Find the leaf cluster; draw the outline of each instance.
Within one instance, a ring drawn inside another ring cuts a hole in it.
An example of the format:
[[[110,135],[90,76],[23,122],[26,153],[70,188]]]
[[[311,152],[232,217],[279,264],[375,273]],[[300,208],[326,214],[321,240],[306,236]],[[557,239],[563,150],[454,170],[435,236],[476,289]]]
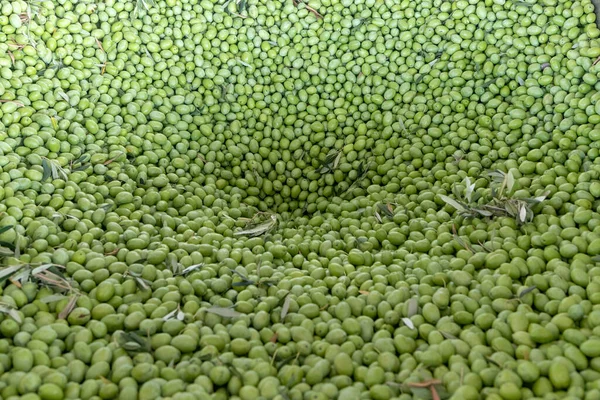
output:
[[[490,181],[490,195],[484,195],[483,190],[476,190],[475,183],[471,181],[468,177],[465,180],[465,188],[464,193],[460,193],[457,186],[453,186],[453,193],[456,199],[451,198],[445,195],[438,195],[444,202],[457,210],[461,216],[468,218],[508,216],[513,218],[520,224],[532,221],[534,216],[533,207],[546,199],[549,193],[548,191],[539,196],[532,198],[518,198],[514,196],[515,181],[513,173],[496,170],[488,173],[488,177]]]

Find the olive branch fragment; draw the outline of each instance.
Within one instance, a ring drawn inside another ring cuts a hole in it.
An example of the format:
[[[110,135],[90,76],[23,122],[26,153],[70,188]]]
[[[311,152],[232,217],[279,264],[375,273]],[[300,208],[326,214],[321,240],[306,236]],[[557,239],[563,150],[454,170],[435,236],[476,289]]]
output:
[[[258,287],[265,286],[269,287],[273,286],[276,282],[272,280],[266,279],[260,279],[260,278],[256,281],[249,279],[248,277],[234,269],[229,269],[232,273],[239,276],[243,280],[241,281],[232,283],[232,287],[244,287],[254,285]]]
[[[134,280],[139,288],[143,291],[150,290],[152,282],[143,278],[142,278],[141,274],[136,273],[130,270],[129,270],[124,273],[124,277],[128,277]]]
[[[51,176],[52,180],[59,179],[66,181],[68,180],[68,175],[66,171],[55,161],[49,159],[45,157],[42,157],[42,165],[43,171],[42,182],[46,181]]]
[[[70,283],[60,271],[65,266],[51,263],[38,265],[32,264],[20,264],[7,267],[0,269],[0,283],[8,280],[14,285],[20,289],[24,283],[33,281],[42,286],[50,288],[58,292],[53,295],[44,297],[41,301],[45,303],[60,301],[69,297],[61,293],[69,293],[71,297],[68,303],[57,317],[63,319],[75,308],[76,301],[80,294]],[[14,318],[12,310],[5,311]],[[1,308],[0,312],[5,312]]]
[[[361,161],[358,167],[357,172],[358,177],[357,178],[347,189],[340,194],[340,197],[344,198],[346,195],[350,193],[350,191],[354,189],[358,183],[362,181],[366,176],[371,166],[371,161],[370,161],[365,165],[365,161]]]
[[[141,352],[151,352],[152,348],[150,342],[149,332],[146,332],[147,338],[143,338],[144,332],[139,331],[137,332],[130,332],[118,331],[114,336],[114,341],[117,345],[123,349],[128,352],[134,353]]]
[[[488,175],[491,179],[491,196],[483,199],[487,203],[480,205],[479,202],[483,197],[481,193],[475,190],[475,183],[471,183],[469,177],[465,178],[465,187],[464,196],[459,193],[456,186],[453,187],[453,193],[457,199],[453,199],[445,195],[439,195],[440,199],[458,211],[460,215],[466,218],[509,216],[513,218],[520,224],[532,221],[534,215],[532,207],[545,200],[550,192],[545,192],[541,195],[534,198],[516,198],[512,197],[515,181],[514,177],[510,171],[506,173],[497,169],[496,171],[491,171]]]
[[[251,237],[260,236],[269,232],[273,230],[277,226],[278,222],[278,218],[276,214],[262,213],[260,214],[268,214],[270,218],[266,221],[258,223],[253,222],[256,215],[251,219],[249,221],[246,226],[248,228],[241,231],[235,232],[234,235],[239,236],[246,236]]]
[[[175,318],[180,321],[184,321],[185,315],[181,310],[181,306],[179,303],[178,307],[163,317],[163,321],[167,321],[167,320]]]
[[[343,154],[341,150],[331,150],[327,155],[321,164],[320,174],[331,172],[336,169],[339,165],[341,158]]]

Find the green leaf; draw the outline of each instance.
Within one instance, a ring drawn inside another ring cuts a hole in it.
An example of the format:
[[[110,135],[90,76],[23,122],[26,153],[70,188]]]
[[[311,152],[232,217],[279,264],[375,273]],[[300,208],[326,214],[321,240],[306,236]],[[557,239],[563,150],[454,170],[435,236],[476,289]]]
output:
[[[23,267],[23,265],[14,265],[16,266],[7,267],[0,270],[0,282],[2,282],[7,279],[11,277],[13,275]],[[9,254],[12,255],[12,254],[13,253]]]
[[[44,297],[40,300],[41,302],[46,304],[63,300],[68,298],[68,296],[58,294],[56,295],[51,295]]]
[[[489,211],[480,209],[474,209],[472,210],[478,213],[483,216],[488,217],[493,216],[493,213]]]
[[[80,165],[82,166],[77,167],[72,170],[73,172],[84,171],[92,166],[88,163],[85,164]]]
[[[512,172],[509,171],[506,175],[506,188],[509,194],[510,193],[511,193],[515,183],[515,180],[513,175]]]
[[[59,319],[66,319],[67,317],[75,307],[77,301],[78,295],[74,294],[75,295],[71,295],[70,299],[65,308],[61,311],[57,317]]]
[[[534,290],[537,289],[537,286],[531,286],[529,287],[528,287],[519,293],[518,297],[521,298],[530,293]]]
[[[288,313],[291,301],[291,298],[289,294],[287,297],[286,295],[285,301],[282,308],[281,313],[281,320],[283,321],[287,315]]]
[[[19,259],[21,255],[20,244],[20,236],[17,236],[15,243],[14,257],[17,259]]]
[[[18,323],[20,324],[22,321],[18,312],[15,308],[7,304],[0,304],[0,312],[8,315],[12,318]]]
[[[182,271],[181,272],[179,275],[186,275],[196,270],[201,268],[204,264],[205,263],[199,263],[186,268]]]
[[[3,242],[0,242],[0,257],[3,256],[12,256],[14,253],[14,246],[11,245],[11,244]]]
[[[51,165],[50,165],[48,160],[44,158],[42,158],[42,163],[43,171],[42,182],[44,182],[49,178],[50,178],[52,174],[52,170]]]
[[[0,234],[1,234],[10,230],[14,228],[14,225],[6,225],[8,226],[4,226],[0,227]]]
[[[227,318],[232,318],[240,316],[242,314],[230,308],[220,307],[214,306],[212,307],[207,309],[207,312],[211,313]]]
[[[263,223],[252,228],[234,233],[237,236],[241,236],[245,235],[251,237],[259,236],[264,234],[274,228],[277,223],[277,219],[275,215],[271,215],[271,220]]]
[[[457,210],[457,211],[462,212],[466,211],[465,207],[463,207],[463,205],[447,196],[443,195],[439,195],[440,198],[447,204],[448,204]]]

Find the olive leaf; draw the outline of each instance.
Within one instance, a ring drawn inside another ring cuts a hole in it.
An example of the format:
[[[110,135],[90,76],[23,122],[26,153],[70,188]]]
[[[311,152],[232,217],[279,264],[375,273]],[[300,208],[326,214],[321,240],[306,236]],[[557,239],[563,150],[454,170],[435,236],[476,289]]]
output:
[[[530,286],[519,293],[518,297],[521,298],[530,293],[536,289],[537,289],[537,286]]]
[[[13,245],[6,242],[4,242],[0,241],[0,257],[5,256],[12,256],[14,253],[14,247]]]
[[[165,321],[166,321],[175,317],[179,310],[179,308],[177,308],[167,314],[162,318],[164,322]]]
[[[392,205],[389,203],[385,204],[381,203],[378,203],[377,205],[380,211],[388,217],[391,218],[395,217],[394,216]]]
[[[0,227],[0,234],[4,233],[14,228],[14,225],[8,225]]]
[[[148,341],[136,333],[134,332],[127,332],[121,331],[115,335],[115,342],[122,348],[127,351],[131,352],[146,351],[150,351],[151,347]]]
[[[291,301],[291,297],[289,294],[287,297],[286,295],[285,301],[282,308],[281,313],[281,320],[284,320],[288,313]]]
[[[242,315],[242,314],[230,308],[214,306],[205,310],[207,311],[207,312],[218,315],[222,317],[229,318],[234,318],[239,316]]]
[[[21,255],[20,242],[20,236],[17,236],[15,241],[14,258],[19,259]]]
[[[409,318],[417,314],[418,310],[418,299],[415,297],[414,297],[410,299],[408,303],[407,315]]]
[[[376,218],[379,223],[383,223],[383,221],[380,215],[376,210],[374,213],[374,214]]]
[[[250,64],[243,61],[238,58],[239,59],[236,59],[238,63],[244,66],[245,67],[251,67],[251,65]]]
[[[474,192],[475,187],[475,183],[471,183],[469,177],[466,177],[465,180],[466,185],[465,194],[465,198],[468,203],[472,203],[472,196]]]
[[[143,278],[139,275],[134,273],[131,271],[126,271],[126,276],[133,278],[137,285],[142,291],[149,290],[150,290],[150,288],[151,282]]]
[[[40,300],[41,302],[46,304],[55,302],[63,300],[68,298],[68,296],[57,294],[55,295],[51,295],[44,297]]]
[[[414,330],[415,328],[415,326],[412,320],[409,319],[411,318],[406,318],[406,317],[401,319],[402,321],[409,329]]]
[[[52,170],[46,158],[42,158],[42,163],[43,171],[42,182],[44,182],[51,176],[52,172]]]
[[[259,236],[264,234],[268,232],[274,228],[277,224],[277,218],[275,215],[271,215],[270,221],[267,221],[252,228],[233,233],[237,236],[241,236],[245,235],[251,237]]]
[[[439,195],[440,198],[447,204],[451,206],[460,212],[464,212],[467,210],[466,209],[462,204],[455,200],[447,196],[443,195]]]
[[[57,318],[60,319],[66,319],[67,317],[75,307],[77,300],[79,296],[76,294],[71,295],[71,296],[69,301],[63,310],[58,314]]]
[[[445,337],[445,338],[449,340],[453,340],[457,339],[457,337],[453,335],[448,332],[442,331],[439,332]]]
[[[4,281],[13,275],[23,267],[23,265],[14,265],[16,266],[7,267],[0,270],[0,283]],[[12,251],[11,254],[12,256]]]
[[[62,91],[59,91],[56,93],[68,103],[70,102],[70,98],[69,97],[66,93]]]
[[[182,270],[179,274],[180,275],[184,276],[196,270],[201,268],[204,264],[205,263],[200,263],[188,267]]]
[[[0,312],[8,315],[18,323],[22,323],[22,321],[17,309],[16,309],[12,306],[8,304],[2,303],[0,303]]]

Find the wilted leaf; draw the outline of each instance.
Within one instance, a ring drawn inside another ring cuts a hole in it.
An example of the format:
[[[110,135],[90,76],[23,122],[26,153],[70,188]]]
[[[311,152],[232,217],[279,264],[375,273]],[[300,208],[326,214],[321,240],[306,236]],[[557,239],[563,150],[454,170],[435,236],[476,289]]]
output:
[[[286,295],[285,301],[282,307],[281,314],[281,320],[284,320],[288,313],[291,301],[291,297],[289,294],[287,297]]]
[[[379,203],[378,204],[378,209],[389,218],[393,218],[394,216],[393,209],[390,203],[385,204]]]
[[[63,310],[59,313],[58,318],[59,319],[66,319],[69,314],[75,307],[77,301],[78,295],[71,295],[71,296],[69,301]]]
[[[230,308],[220,307],[214,306],[212,307],[207,309],[207,313],[208,312],[227,318],[232,318],[240,316],[242,314]]]
[[[369,291],[363,290],[359,290],[359,293],[363,295],[369,295],[370,293]]]
[[[6,225],[8,226],[4,226],[0,227],[0,234],[1,234],[10,230],[14,228],[14,225]]]
[[[458,211],[461,212],[467,211],[466,210],[461,204],[447,196],[443,195],[439,195],[439,196],[445,203],[450,205]]]

